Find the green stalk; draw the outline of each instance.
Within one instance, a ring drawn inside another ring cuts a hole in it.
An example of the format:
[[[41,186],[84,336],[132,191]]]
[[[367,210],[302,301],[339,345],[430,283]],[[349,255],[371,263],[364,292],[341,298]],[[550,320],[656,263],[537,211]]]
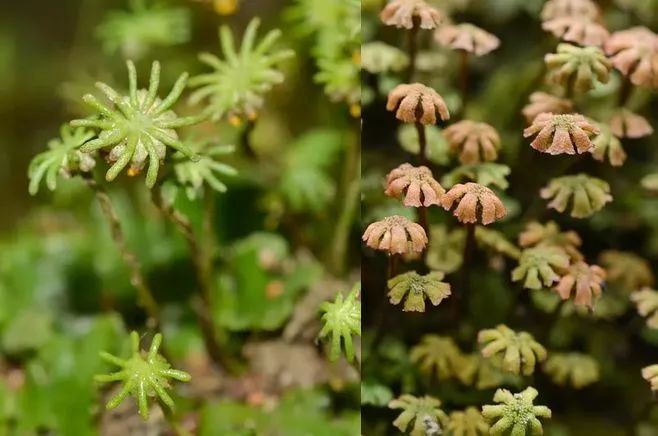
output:
[[[334,273],[339,276],[344,272],[345,266],[345,261],[349,239],[351,224],[358,209],[360,190],[360,149],[358,140],[350,140],[346,154],[346,163],[344,169],[344,173],[343,182],[344,186],[343,201],[334,232],[333,243],[331,246],[330,261],[331,268]]]
[[[161,191],[161,186],[158,182],[151,192],[152,201],[165,217],[172,222],[183,236],[187,244],[196,271],[199,288],[198,300],[194,305],[200,330],[201,330],[207,352],[213,361],[233,374],[239,371],[235,361],[223,351],[221,342],[218,337],[218,332],[211,315],[213,306],[212,289],[213,268],[212,263],[212,242],[214,238],[212,234],[212,220],[213,208],[207,199],[204,205],[204,212],[203,227],[205,244],[201,243],[195,232],[188,218],[170,205],[165,204]],[[204,198],[214,199],[211,195],[206,194]]]
[[[148,317],[147,325],[152,328],[157,330],[160,326],[160,309],[144,277],[140,264],[136,255],[128,246],[127,239],[123,230],[117,213],[109,196],[102,185],[90,178],[84,178],[85,182],[94,192],[103,214],[109,225],[112,238],[119,250],[123,260],[130,272],[131,277],[130,281],[137,291],[138,297],[138,305],[144,309]]]

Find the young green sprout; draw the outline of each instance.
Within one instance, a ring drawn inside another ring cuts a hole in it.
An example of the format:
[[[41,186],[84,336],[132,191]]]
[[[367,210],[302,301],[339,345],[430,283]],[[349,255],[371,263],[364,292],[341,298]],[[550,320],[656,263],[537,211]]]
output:
[[[358,282],[345,299],[342,293],[338,293],[334,302],[324,302],[319,308],[323,312],[322,319],[324,325],[319,334],[320,339],[331,335],[331,345],[330,358],[333,362],[338,359],[340,355],[342,340],[345,350],[346,359],[351,362],[354,358],[354,351],[352,337],[353,334],[360,336],[361,332],[361,306],[359,298],[360,292],[360,285]]]
[[[136,399],[140,414],[144,420],[148,420],[148,397],[158,397],[160,401],[170,408],[174,408],[174,402],[165,389],[170,387],[169,379],[186,382],[191,379],[191,375],[184,371],[173,369],[163,356],[157,353],[162,341],[162,335],[159,333],[154,336],[148,353],[143,352],[140,348],[140,339],[138,333],[134,331],[131,334],[132,355],[129,359],[123,359],[105,352],[99,353],[102,359],[121,368],[119,371],[105,375],[96,375],[95,380],[100,383],[121,382],[123,386],[118,394],[111,398],[106,405],[107,409],[112,409],[116,407],[129,395]]]
[[[227,191],[227,187],[219,178],[219,176],[236,176],[237,170],[230,165],[217,161],[218,157],[234,153],[235,147],[231,145],[214,145],[211,140],[201,140],[191,139],[187,141],[190,148],[193,152],[197,153],[199,157],[199,161],[192,161],[188,159],[181,153],[174,154],[174,171],[178,184],[183,187],[188,198],[192,201],[203,194],[205,186],[217,192],[223,193]]]
[[[195,161],[199,158],[180,140],[175,129],[199,123],[204,118],[199,116],[179,117],[171,109],[182,93],[186,85],[188,76],[185,72],[179,77],[168,96],[162,101],[157,95],[160,78],[160,65],[158,61],[153,62],[148,90],[137,88],[137,75],[134,63],[127,60],[129,76],[129,96],[119,95],[112,87],[100,82],[95,85],[114,105],[110,108],[89,93],[83,97],[83,101],[98,112],[97,117],[70,121],[72,126],[89,127],[100,130],[97,138],[87,142],[79,150],[86,153],[109,148],[108,160],[113,163],[106,175],[107,181],[112,181],[130,164],[129,174],[134,175],[140,173],[148,157],[149,163],[145,184],[150,188],[155,185],[161,161],[165,158],[167,145]]]
[[[48,142],[48,150],[44,151],[33,158],[28,168],[29,188],[29,194],[34,195],[38,192],[41,181],[45,176],[46,187],[53,192],[56,188],[58,175],[68,177],[81,172],[88,172],[92,170],[96,163],[93,155],[80,152],[79,147],[94,136],[92,132],[83,128],[73,128],[65,124],[60,130],[60,137]]]

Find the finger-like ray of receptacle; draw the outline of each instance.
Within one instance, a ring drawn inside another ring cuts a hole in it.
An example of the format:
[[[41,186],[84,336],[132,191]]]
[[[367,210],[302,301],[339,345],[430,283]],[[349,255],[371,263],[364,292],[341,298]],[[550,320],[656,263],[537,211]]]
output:
[[[157,105],[153,112],[153,115],[156,116],[166,111],[173,106],[174,103],[178,100],[186,86],[187,82],[189,76],[188,73],[183,73],[177,80],[169,94],[159,105]]]
[[[137,76],[136,69],[134,64],[130,59],[126,62],[129,75],[129,94],[130,102],[133,107],[138,107],[137,90]]]
[[[82,97],[84,103],[96,110],[106,117],[112,119],[116,120],[117,116],[115,112],[110,109],[105,105],[98,100],[93,94],[87,94]],[[77,119],[73,121],[78,121]]]
[[[124,380],[126,378],[127,372],[124,370],[109,374],[98,375],[94,376],[94,380],[101,383],[105,383]]]
[[[126,143],[126,147],[124,151],[116,161],[108,170],[106,174],[106,181],[113,181],[118,175],[128,164],[131,160],[136,150],[138,140],[138,136],[133,134],[129,136]]]
[[[146,149],[148,153],[149,159],[149,164],[147,173],[146,178],[146,184],[148,188],[152,188],[155,184],[157,180],[157,177],[160,165],[160,160],[154,145],[152,138],[148,135],[143,135],[142,140]],[[149,352],[149,358],[151,358],[151,352]]]
[[[106,361],[107,362],[123,368],[124,367],[126,366],[126,361],[106,352],[102,351],[101,350],[100,355],[101,359]]]
[[[113,88],[106,84],[102,82],[97,82],[96,87],[118,108],[125,117],[129,118],[134,115],[134,110]]]
[[[157,60],[152,63],[151,73],[148,92],[145,100],[142,107],[142,110],[147,111],[150,109],[154,102],[157,97],[157,92],[159,87],[160,75],[160,64]]]
[[[75,119],[70,122],[70,125],[74,127],[84,127],[95,128],[103,130],[110,130],[114,126],[113,122],[105,120],[93,119]]]
[[[144,419],[148,419],[148,405],[147,400],[146,383],[144,380],[140,380],[137,389],[137,396],[139,412]]]
[[[169,396],[162,386],[156,380],[150,379],[150,386],[156,393],[163,403],[172,409],[174,407],[174,403],[173,399]]]
[[[122,388],[120,392],[109,400],[106,405],[107,410],[108,409],[113,409],[115,408],[129,395],[130,391],[130,386],[127,384],[122,387]]]
[[[156,139],[165,144],[179,151],[194,161],[198,161],[199,157],[188,147],[179,140],[169,135],[161,130],[156,129],[152,129],[149,133]]]

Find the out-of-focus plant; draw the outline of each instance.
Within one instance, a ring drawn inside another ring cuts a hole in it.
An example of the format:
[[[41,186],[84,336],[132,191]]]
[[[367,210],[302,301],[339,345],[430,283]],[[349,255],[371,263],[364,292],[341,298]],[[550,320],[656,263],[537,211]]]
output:
[[[544,365],[544,371],[546,371],[554,382],[560,385],[570,385],[577,389],[587,386],[599,380],[600,376],[600,371],[598,362],[590,356],[580,353],[551,353]]]
[[[571,204],[571,216],[575,218],[585,218],[602,209],[607,203],[612,201],[609,184],[603,180],[589,176],[585,174],[579,174],[572,176],[565,176],[556,178],[550,181],[548,185],[541,192],[541,198],[552,200],[548,206],[555,209],[560,212],[565,212]]]
[[[170,7],[156,0],[129,0],[129,11],[111,11],[97,29],[97,35],[102,40],[105,50],[111,53],[120,51],[124,57],[137,59],[145,56],[148,51],[155,48],[177,45],[187,42],[190,38],[191,19],[189,11],[182,7]]]
[[[179,161],[174,163],[174,169],[177,181],[185,190],[186,195],[190,200],[194,200],[203,194],[203,190],[205,186],[218,192],[225,193],[227,189],[226,185],[219,180],[218,176],[236,176],[237,170],[229,165],[216,161],[217,157],[226,155],[234,152],[235,147],[231,145],[212,145],[210,140],[203,141],[199,140],[188,141],[188,145],[190,149],[199,159],[195,161],[187,159],[184,154],[180,153],[173,155]]]
[[[430,396],[425,396],[420,398],[405,394],[389,402],[388,407],[392,409],[401,409],[402,411],[392,424],[404,433],[411,426],[409,433],[413,436],[420,436],[428,434],[440,434],[440,429],[444,427],[449,418],[441,408],[441,401]],[[430,431],[438,425],[439,433]]]
[[[481,354],[486,358],[501,358],[502,367],[506,370],[517,374],[522,373],[527,376],[534,372],[536,363],[545,360],[547,355],[546,349],[533,338],[533,336],[526,332],[516,332],[504,325],[500,325],[493,329],[482,330],[478,334],[478,341],[482,347]]]
[[[426,335],[421,340],[411,351],[410,358],[412,362],[416,363],[421,371],[429,375],[434,375],[441,380],[456,376],[459,372],[461,364],[461,353],[457,346],[451,338],[434,335]]]
[[[462,411],[456,411],[449,414],[449,421],[446,427],[446,434],[457,436],[484,436],[489,434],[489,426],[479,410],[474,407],[469,407]]]
[[[647,326],[651,328],[658,328],[658,291],[647,288],[644,288],[631,294],[630,299],[637,305],[637,311],[640,316],[645,317]]]
[[[49,150],[41,153],[33,159],[28,169],[28,176],[30,180],[29,191],[33,196],[38,192],[39,186],[44,177],[49,190],[54,191],[57,186],[57,177],[70,177],[75,174],[91,171],[96,166],[95,155],[82,152],[78,149],[95,135],[85,128],[72,128],[65,124],[60,130],[60,138],[51,140],[48,144]]]
[[[325,92],[332,101],[344,102],[348,105],[350,113],[355,117],[360,116],[361,92],[360,78],[361,56],[360,36],[361,16],[361,3],[357,0],[340,0],[329,3],[317,0],[296,0],[295,4],[289,9],[288,15],[300,35],[311,36],[313,40],[312,52],[316,60],[317,72],[314,77],[315,81],[324,87]]]
[[[264,103],[263,95],[270,91],[274,85],[284,82],[284,74],[277,68],[281,62],[293,56],[293,51],[286,49],[274,49],[275,44],[281,35],[280,30],[271,30],[258,42],[256,35],[261,21],[255,18],[247,26],[239,48],[235,45],[233,33],[226,25],[219,28],[219,39],[221,46],[222,58],[210,53],[201,53],[198,58],[204,63],[213,68],[213,72],[199,75],[190,79],[190,86],[198,88],[190,96],[189,101],[195,105],[207,99],[206,111],[216,120],[227,116],[233,124],[239,124],[242,118],[254,120]]]

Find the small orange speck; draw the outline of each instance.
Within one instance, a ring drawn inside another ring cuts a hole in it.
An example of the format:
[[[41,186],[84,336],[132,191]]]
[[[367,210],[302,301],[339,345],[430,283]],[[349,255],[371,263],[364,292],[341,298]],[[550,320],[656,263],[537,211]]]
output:
[[[263,392],[257,391],[256,392],[252,392],[248,394],[246,400],[249,405],[256,406],[262,406],[265,400],[265,396]]]
[[[360,65],[361,63],[361,54],[360,50],[355,50],[352,55],[352,60],[354,64]]]
[[[236,127],[240,126],[241,122],[242,122],[240,118],[241,117],[239,117],[235,115],[231,115],[230,117],[229,115],[228,121],[232,126]]]
[[[361,116],[361,106],[358,104],[351,104],[349,110],[352,117],[357,118]]]
[[[267,284],[265,291],[266,297],[271,300],[278,298],[282,294],[284,289],[284,285],[282,281],[278,280],[274,280]]]
[[[127,172],[128,176],[133,177],[139,174],[140,172],[140,170],[135,168],[131,168],[133,167],[129,168]]]
[[[214,0],[213,5],[216,12],[220,15],[231,15],[235,13],[238,7],[239,0]]]

